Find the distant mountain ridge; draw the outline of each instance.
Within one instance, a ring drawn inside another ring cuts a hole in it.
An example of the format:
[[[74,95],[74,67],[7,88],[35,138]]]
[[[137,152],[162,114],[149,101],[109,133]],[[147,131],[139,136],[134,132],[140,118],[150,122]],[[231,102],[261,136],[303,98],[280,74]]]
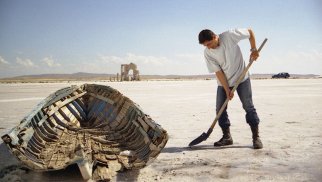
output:
[[[30,75],[26,75],[13,77],[3,78],[0,79],[0,82],[35,82],[48,81],[52,82],[59,81],[75,81],[79,80],[83,81],[96,80],[105,80],[116,81],[117,74],[94,73],[78,72],[77,73],[67,74],[48,74]],[[172,79],[176,80],[183,79],[214,79],[216,75],[212,74],[207,74],[203,75],[140,75],[142,81],[143,80],[147,80],[168,79]],[[312,74],[291,74],[291,78],[321,78],[321,76]],[[271,78],[273,74],[253,74],[252,73],[251,78],[256,79],[267,79]]]
[[[66,74],[48,74],[30,75],[25,75],[13,77],[5,78],[3,79],[12,79],[29,78],[74,78],[85,77],[83,78],[90,77],[101,77],[112,76],[116,76],[112,74],[102,74],[92,73],[80,72],[76,72],[78,73]]]
[[[90,79],[107,80],[111,78],[115,78],[118,76],[115,74],[93,73],[79,72],[77,72],[77,73],[67,74],[49,74],[29,75],[25,75],[13,77],[4,78],[0,79],[1,80],[31,80],[36,79],[34,80],[48,79],[52,80],[54,79],[63,80]],[[196,78],[194,79],[203,78],[210,78],[215,76],[209,75],[140,75],[141,79],[177,79],[184,78],[191,79]]]

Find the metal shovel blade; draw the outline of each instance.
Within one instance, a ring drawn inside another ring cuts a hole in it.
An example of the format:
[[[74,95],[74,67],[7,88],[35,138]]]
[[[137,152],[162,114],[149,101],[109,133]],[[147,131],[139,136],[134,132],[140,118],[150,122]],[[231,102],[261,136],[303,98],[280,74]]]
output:
[[[202,134],[191,142],[189,143],[189,147],[196,145],[206,140],[209,136],[207,133],[203,132]]]

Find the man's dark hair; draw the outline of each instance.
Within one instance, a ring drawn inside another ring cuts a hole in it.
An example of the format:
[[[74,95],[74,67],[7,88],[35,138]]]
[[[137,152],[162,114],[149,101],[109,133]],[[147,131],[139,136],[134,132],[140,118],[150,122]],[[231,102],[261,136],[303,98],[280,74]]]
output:
[[[213,37],[217,36],[216,35],[215,33],[208,29],[206,29],[202,30],[199,34],[199,43],[202,44],[206,41],[209,41],[213,39]]]

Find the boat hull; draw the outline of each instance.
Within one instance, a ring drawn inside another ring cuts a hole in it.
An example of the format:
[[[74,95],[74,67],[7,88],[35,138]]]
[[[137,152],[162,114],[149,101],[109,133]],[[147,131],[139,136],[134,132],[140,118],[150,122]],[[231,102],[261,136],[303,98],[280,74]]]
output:
[[[80,86],[72,86],[57,91],[38,104],[35,109],[22,120],[19,125],[14,128],[2,138],[13,154],[25,165],[29,168],[34,170],[41,171],[56,170],[65,168],[69,165],[77,163],[79,167],[84,179],[93,179],[98,180],[111,178],[119,171],[126,169],[138,169],[147,165],[157,157],[168,141],[168,134],[162,127],[153,121],[151,117],[144,113],[141,108],[127,97],[111,87],[107,86],[92,84],[85,84]]]

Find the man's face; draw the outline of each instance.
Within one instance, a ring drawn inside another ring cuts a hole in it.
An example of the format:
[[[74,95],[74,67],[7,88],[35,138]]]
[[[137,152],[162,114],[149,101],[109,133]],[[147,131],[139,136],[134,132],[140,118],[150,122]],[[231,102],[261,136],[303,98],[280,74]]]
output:
[[[202,44],[209,49],[215,49],[220,45],[218,44],[219,42],[218,36],[214,36],[212,40],[206,41]]]

